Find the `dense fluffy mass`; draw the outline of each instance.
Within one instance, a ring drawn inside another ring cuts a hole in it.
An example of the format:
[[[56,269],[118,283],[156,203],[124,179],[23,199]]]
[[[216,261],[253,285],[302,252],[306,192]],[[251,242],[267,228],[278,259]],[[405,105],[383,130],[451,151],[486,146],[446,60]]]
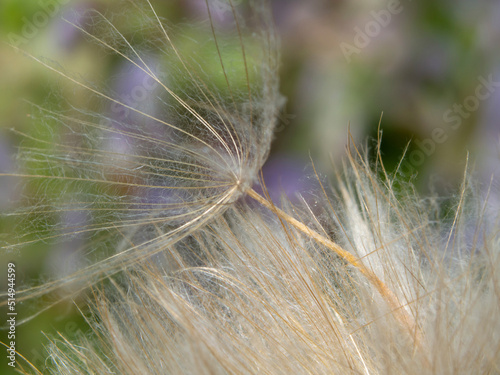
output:
[[[490,374],[500,370],[500,237],[498,213],[485,210],[489,202],[478,198],[467,174],[449,212],[443,214],[433,198],[420,199],[413,189],[386,172],[380,152],[376,152],[376,161],[368,161],[368,151],[352,147],[336,180],[326,184],[318,175],[316,186],[292,203],[285,198],[279,204],[270,200],[259,172],[269,153],[275,122],[282,100],[278,92],[278,47],[266,1],[251,1],[245,18],[231,1],[226,2],[228,19],[218,31],[212,16],[215,4],[207,0],[211,50],[217,61],[215,70],[203,56],[182,52],[148,0],[135,10],[156,30],[158,37],[151,45],[142,40],[143,53],[107,18],[96,12],[89,18],[97,37],[82,25],[72,25],[88,39],[119,58],[154,89],[146,104],[127,102],[32,55],[35,60],[105,104],[101,112],[79,109],[67,114],[40,108],[40,120],[48,125],[40,134],[22,134],[26,140],[19,157],[23,170],[15,175],[26,179],[26,206],[11,214],[20,219],[22,234],[7,250],[37,243],[55,243],[62,238],[77,238],[83,262],[75,272],[20,292],[20,301],[49,295],[54,303],[87,290],[92,313],[84,313],[93,333],[71,341],[64,337],[51,335],[47,371],[54,374]],[[30,362],[21,365],[26,373],[40,373]],[[236,47],[224,38],[232,33],[238,37]],[[247,34],[242,31],[250,25],[260,31]],[[259,183],[263,194],[255,192]]]

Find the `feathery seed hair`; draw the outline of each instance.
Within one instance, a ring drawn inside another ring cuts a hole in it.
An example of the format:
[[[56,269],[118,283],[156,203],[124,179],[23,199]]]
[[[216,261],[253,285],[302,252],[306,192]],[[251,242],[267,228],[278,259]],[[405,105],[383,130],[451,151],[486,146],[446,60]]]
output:
[[[132,2],[134,14],[147,20],[157,36],[151,46],[144,40],[140,49],[106,17],[95,11],[90,18],[94,33],[82,24],[71,24],[100,48],[119,57],[130,71],[148,80],[154,89],[146,103],[130,103],[25,51],[28,56],[105,104],[100,112],[80,109],[65,113],[35,106],[46,122],[51,138],[18,132],[27,140],[18,157],[26,170],[12,175],[26,179],[26,195],[35,195],[26,208],[11,214],[33,229],[32,233],[24,229],[18,242],[4,246],[4,252],[41,242],[53,243],[68,237],[84,238],[80,249],[87,264],[70,274],[20,292],[19,301],[51,296],[53,304],[91,289],[88,299],[94,314],[85,316],[94,333],[73,343],[62,335],[50,338],[47,373],[60,374],[417,374],[491,374],[500,372],[500,303],[498,274],[500,249],[498,217],[483,218],[484,208],[478,205],[466,174],[453,219],[446,226],[434,224],[439,215],[431,203],[421,201],[410,188],[396,193],[379,153],[374,172],[363,151],[350,148],[335,190],[319,182],[315,206],[305,199],[295,205],[284,200],[279,208],[269,198],[259,172],[268,155],[278,112],[283,101],[278,91],[278,44],[265,0],[249,1],[250,17],[243,17],[235,1],[227,0],[224,26],[219,30],[214,14],[223,0],[205,1],[211,32],[211,50],[217,59],[217,70],[203,56],[182,51],[149,0],[142,7]],[[17,364],[23,373],[41,373],[28,360]],[[53,223],[63,215],[75,216],[74,223]],[[237,35],[237,47],[224,38],[230,34]],[[251,26],[260,31],[251,37],[244,31]],[[252,188],[258,180],[263,188],[262,196]]]
[[[32,55],[26,54],[53,72],[81,88],[115,110],[109,115],[81,110],[74,116],[37,107],[52,128],[43,132],[54,135],[50,140],[18,132],[29,141],[18,156],[30,170],[15,175],[29,180],[28,188],[37,190],[35,195],[42,198],[26,209],[14,213],[28,226],[33,226],[33,213],[43,222],[22,236],[30,238],[10,245],[6,249],[23,247],[32,243],[52,241],[72,235],[82,236],[89,240],[84,250],[94,258],[92,264],[62,279],[47,283],[25,292],[27,298],[56,291],[61,287],[79,290],[165,250],[169,246],[223,212],[252,186],[268,154],[281,98],[278,93],[276,36],[270,26],[269,11],[260,5],[255,8],[254,21],[263,24],[257,36],[260,49],[255,42],[250,50],[241,31],[244,21],[231,5],[234,31],[239,35],[240,47],[225,54],[217,29],[213,28],[211,48],[218,53],[219,75],[214,77],[214,70],[206,71],[203,61],[183,56],[150,2],[146,1],[143,7],[134,11],[156,25],[158,39],[154,41],[159,59],[176,62],[172,73],[157,71],[163,68],[149,65],[148,60],[106,17],[94,11],[91,18],[96,27],[105,37],[99,38],[90,33],[83,26],[68,22],[105,51],[116,54],[130,67],[158,87],[146,109],[138,108]],[[62,214],[77,216],[77,223],[63,228],[56,228],[49,218]],[[170,77],[177,75],[188,78],[174,90],[175,82]],[[217,91],[210,81],[222,79],[224,91]],[[237,72],[244,75],[244,81],[227,67],[233,64],[241,65]],[[64,139],[70,137],[75,142],[69,143]],[[213,11],[207,2],[209,15]]]

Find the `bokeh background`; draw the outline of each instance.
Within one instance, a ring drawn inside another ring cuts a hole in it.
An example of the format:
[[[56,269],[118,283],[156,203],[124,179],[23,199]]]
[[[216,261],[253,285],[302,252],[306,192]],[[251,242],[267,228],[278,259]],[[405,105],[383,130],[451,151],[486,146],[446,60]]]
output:
[[[295,0],[271,0],[277,29],[282,45],[281,92],[288,99],[281,113],[271,156],[264,170],[271,191],[283,189],[292,197],[295,192],[309,189],[310,159],[326,178],[340,164],[350,137],[359,145],[374,150],[381,116],[382,143],[381,149],[387,169],[401,178],[412,181],[422,194],[436,191],[444,196],[453,195],[460,185],[468,153],[470,166],[474,168],[474,181],[486,192],[493,172],[498,174],[500,133],[500,2],[492,0],[391,1]],[[97,49],[61,18],[84,24],[87,10],[95,8],[106,14],[118,14],[130,10],[126,2],[106,0],[0,0],[0,40],[18,46],[90,81],[103,76],[129,78],[115,84],[125,95],[133,89],[133,75],[123,74],[120,62],[112,56],[97,54]],[[31,102],[53,109],[88,102],[87,94],[4,43],[0,43],[0,172],[16,171],[15,150],[22,138],[10,128],[29,134],[38,126],[31,118]],[[47,341],[40,331],[53,335],[58,331],[70,337],[87,330],[82,319],[70,303],[57,306],[28,323],[17,328],[17,348],[39,367],[43,367],[43,346]],[[51,272],[66,250],[40,246],[22,254],[10,253],[1,257],[0,284],[5,291],[6,262],[13,259],[18,265],[19,280]],[[190,23],[206,18],[205,0],[167,0],[153,2],[159,14],[166,19],[170,27],[187,28]],[[18,190],[16,178],[0,177],[0,211],[9,212]],[[219,8],[216,21],[223,27],[228,10],[222,0],[211,0]],[[0,219],[0,240],[12,235],[8,216]],[[235,0],[237,7],[245,13],[246,0]],[[499,210],[498,196],[493,196],[491,209]],[[117,24],[122,32],[139,25]],[[20,303],[17,311],[22,315],[23,307]],[[6,369],[2,359],[0,373]],[[406,149],[406,159],[400,162]]]

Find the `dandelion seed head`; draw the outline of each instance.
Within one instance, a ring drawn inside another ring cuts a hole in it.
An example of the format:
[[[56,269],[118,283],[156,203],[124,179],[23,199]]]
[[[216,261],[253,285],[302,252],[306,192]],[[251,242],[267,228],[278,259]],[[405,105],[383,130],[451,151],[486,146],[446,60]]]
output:
[[[287,212],[308,222],[316,222],[315,229],[326,228],[332,217],[338,217],[340,224],[335,231],[337,241],[354,253],[359,253],[364,264],[383,279],[397,297],[400,309],[406,309],[417,322],[419,341],[411,340],[391,309],[359,272],[324,246],[273,216],[266,216],[240,202],[194,235],[177,243],[161,254],[170,261],[146,264],[123,284],[115,283],[111,289],[100,289],[94,307],[94,343],[84,338],[81,344],[86,350],[77,352],[63,339],[54,339],[49,350],[55,368],[76,368],[80,371],[134,373],[216,373],[325,374],[329,373],[418,374],[435,371],[439,373],[482,373],[492,371],[498,363],[497,351],[500,344],[495,272],[499,265],[498,248],[498,232],[476,247],[473,257],[465,240],[468,223],[456,224],[458,238],[448,250],[454,256],[442,261],[447,239],[441,236],[442,227],[428,224],[433,214],[426,202],[413,197],[405,201],[396,200],[393,191],[375,179],[376,174],[359,160],[347,168],[338,197],[324,196],[320,198],[325,215],[320,216],[307,209],[307,204],[287,207]],[[175,270],[164,267],[173,259],[185,266]],[[198,265],[194,266],[188,259],[192,253],[197,253]],[[469,219],[476,215],[469,210]],[[362,242],[355,241],[362,234]]]
[[[131,12],[112,19],[94,10],[88,10],[77,25],[69,19],[64,21],[102,53],[113,55],[120,63],[118,74],[109,81],[93,82],[34,55],[26,54],[57,77],[87,93],[89,108],[73,106],[67,111],[57,111],[33,104],[34,119],[41,132],[15,132],[25,140],[18,157],[20,170],[16,175],[25,179],[25,207],[12,214],[20,221],[19,237],[6,248],[21,248],[38,243],[55,244],[69,237],[78,237],[80,245],[77,251],[92,264],[61,280],[28,290],[26,297],[55,292],[61,287],[68,288],[61,294],[70,296],[101,279],[148,259],[222,213],[250,189],[268,155],[276,118],[282,99],[278,92],[276,40],[261,2],[253,2],[251,16],[262,27],[258,34],[251,34],[244,18],[229,8],[222,31],[213,23],[204,28],[191,28],[184,39],[176,34],[159,15],[151,3],[146,1]],[[143,22],[135,34],[123,34],[118,25],[130,16]],[[85,218],[74,225],[66,225],[59,219],[71,214]],[[208,14],[212,14],[212,4],[207,2]]]
[[[21,167],[19,173],[2,174],[26,179],[22,195],[25,205],[9,215],[23,223],[15,241],[5,249],[23,249],[43,243],[49,247],[58,244],[78,260],[77,270],[68,269],[58,278],[18,291],[18,302],[49,296],[49,307],[65,298],[77,299],[85,290],[94,315],[84,313],[92,333],[72,341],[62,335],[50,338],[49,359],[52,373],[189,374],[266,373],[271,374],[353,374],[494,373],[499,367],[500,333],[498,293],[499,230],[485,230],[486,209],[478,206],[474,188],[469,188],[467,173],[450,220],[441,220],[433,201],[420,199],[411,188],[396,191],[378,152],[375,166],[369,164],[366,152],[351,148],[334,189],[319,178],[313,163],[314,204],[300,196],[294,201],[284,198],[278,208],[262,182],[262,196],[252,188],[269,153],[276,118],[283,100],[278,91],[278,47],[266,1],[251,1],[248,16],[234,6],[239,2],[206,1],[208,26],[202,33],[184,29],[186,45],[148,0],[142,6],[131,1],[134,11],[123,14],[144,21],[135,33],[122,33],[120,17],[111,19],[94,10],[89,18],[90,26],[70,24],[100,51],[119,59],[119,73],[110,80],[94,83],[30,54],[31,58],[96,101],[99,109],[73,106],[64,112],[32,105],[39,132],[14,131],[25,140],[18,157]],[[248,204],[243,195],[259,204],[260,210]]]

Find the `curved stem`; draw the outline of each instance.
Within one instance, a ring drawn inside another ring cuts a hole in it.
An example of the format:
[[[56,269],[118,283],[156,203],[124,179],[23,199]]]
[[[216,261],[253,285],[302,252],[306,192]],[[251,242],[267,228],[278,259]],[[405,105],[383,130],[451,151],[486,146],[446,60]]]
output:
[[[249,188],[248,195],[265,207],[274,212],[277,216],[303,233],[312,238],[317,242],[325,246],[360,271],[377,290],[389,305],[396,318],[410,333],[418,342],[418,334],[416,334],[415,323],[413,319],[403,307],[399,304],[396,296],[392,291],[374,272],[370,270],[355,256],[334,242],[316,232],[303,223],[299,221],[277,207],[254,190]]]

